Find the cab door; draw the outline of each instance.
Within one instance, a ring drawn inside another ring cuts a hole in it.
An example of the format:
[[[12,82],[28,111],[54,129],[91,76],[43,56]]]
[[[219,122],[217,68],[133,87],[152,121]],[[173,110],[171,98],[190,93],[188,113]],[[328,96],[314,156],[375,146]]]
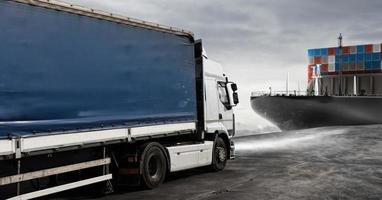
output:
[[[218,95],[219,101],[218,105],[219,113],[219,120],[230,133],[233,129],[233,115],[232,104],[230,96],[229,96],[231,93],[230,89],[225,81],[219,81],[218,83],[217,81],[218,91]]]
[[[205,105],[206,109],[206,120],[207,124],[209,123],[218,122],[219,120],[219,105],[218,88],[216,79],[211,77],[206,77],[205,80],[205,87],[206,95],[205,93],[206,103]]]

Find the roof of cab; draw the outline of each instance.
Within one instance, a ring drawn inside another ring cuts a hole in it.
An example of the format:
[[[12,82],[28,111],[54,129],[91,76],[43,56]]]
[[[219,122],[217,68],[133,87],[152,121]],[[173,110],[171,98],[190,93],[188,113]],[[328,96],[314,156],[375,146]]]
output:
[[[58,10],[70,13],[91,17],[104,20],[140,27],[162,32],[185,36],[189,37],[193,39],[194,35],[192,32],[174,27],[159,24],[145,21],[120,15],[98,10],[93,9],[71,4],[54,0],[13,0],[13,1],[32,5],[50,9]]]

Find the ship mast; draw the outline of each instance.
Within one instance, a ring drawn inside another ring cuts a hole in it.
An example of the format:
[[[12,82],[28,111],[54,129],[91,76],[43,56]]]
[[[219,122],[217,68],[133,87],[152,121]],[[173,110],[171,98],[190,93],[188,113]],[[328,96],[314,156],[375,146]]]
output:
[[[338,45],[341,49],[342,47],[342,42],[343,36],[342,38],[342,34],[341,32],[338,38]]]
[[[339,66],[340,64],[339,71],[340,69],[339,74],[339,96],[342,96],[342,45],[343,47],[342,42],[343,36],[342,38],[342,34],[341,32],[338,38],[338,42],[339,54]]]

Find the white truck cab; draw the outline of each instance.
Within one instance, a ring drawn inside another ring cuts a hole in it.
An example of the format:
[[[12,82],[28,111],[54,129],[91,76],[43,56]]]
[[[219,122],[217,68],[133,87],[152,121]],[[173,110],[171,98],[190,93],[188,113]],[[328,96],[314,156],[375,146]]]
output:
[[[234,82],[230,82],[228,78],[223,71],[223,67],[218,63],[209,59],[204,50],[203,53],[204,77],[205,103],[205,133],[216,133],[223,134],[227,136],[228,141],[230,141],[230,158],[233,159],[234,157],[234,147],[233,143],[231,139],[235,133],[235,116],[233,111],[233,107],[239,103],[237,91],[237,86]]]

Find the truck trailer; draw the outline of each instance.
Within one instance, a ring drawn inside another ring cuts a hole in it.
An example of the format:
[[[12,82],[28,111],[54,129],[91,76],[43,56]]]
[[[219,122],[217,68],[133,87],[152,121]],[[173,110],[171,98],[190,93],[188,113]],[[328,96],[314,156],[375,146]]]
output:
[[[238,104],[237,85],[228,79],[220,64],[209,59],[203,49],[201,40],[195,40],[192,32],[105,12],[51,0],[0,0],[0,199],[32,199],[88,185],[100,186],[105,193],[112,192],[116,186],[124,185],[143,186],[149,189],[158,187],[169,173],[198,167],[216,171],[224,170],[227,160],[234,158],[234,144],[231,139],[235,134],[235,116],[232,108]]]

